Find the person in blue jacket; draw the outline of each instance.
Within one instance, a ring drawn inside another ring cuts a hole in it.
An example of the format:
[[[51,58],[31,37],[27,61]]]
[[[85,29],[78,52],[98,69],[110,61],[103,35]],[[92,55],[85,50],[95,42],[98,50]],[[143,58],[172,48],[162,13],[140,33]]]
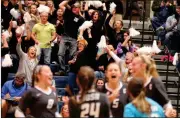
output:
[[[151,99],[146,97],[145,95],[144,88],[143,80],[134,78],[134,79],[131,80],[128,85],[128,93],[132,100],[133,101],[125,106],[125,107],[123,116],[126,117],[152,117],[150,118],[157,117],[165,117],[165,115],[162,107],[156,102]]]
[[[1,106],[2,112],[2,116],[3,118],[7,116],[5,115],[8,113],[14,113],[20,100],[22,95],[29,89],[32,88],[25,82],[26,76],[26,74],[24,73],[17,72],[15,76],[14,80],[7,81],[3,86],[1,92],[1,98],[2,108]]]

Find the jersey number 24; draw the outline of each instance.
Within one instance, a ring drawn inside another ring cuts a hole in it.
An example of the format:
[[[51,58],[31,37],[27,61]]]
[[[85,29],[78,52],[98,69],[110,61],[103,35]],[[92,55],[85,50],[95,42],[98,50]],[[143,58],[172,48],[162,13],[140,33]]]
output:
[[[80,114],[80,117],[90,117],[88,116],[95,117],[99,117],[100,109],[100,102],[94,103],[96,102],[91,102],[93,103],[85,103],[81,105],[81,110],[82,110]]]

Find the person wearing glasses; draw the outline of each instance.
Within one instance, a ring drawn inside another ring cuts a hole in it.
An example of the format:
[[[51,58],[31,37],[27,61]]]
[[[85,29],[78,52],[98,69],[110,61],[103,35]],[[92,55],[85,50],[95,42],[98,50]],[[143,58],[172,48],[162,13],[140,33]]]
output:
[[[30,89],[29,85],[25,82],[26,76],[26,74],[25,73],[21,73],[17,72],[15,76],[14,80],[7,81],[3,86],[2,89],[1,93],[2,111],[2,117],[6,117],[6,114],[9,113],[14,113],[21,98],[21,97],[24,93],[25,92],[29,89]]]

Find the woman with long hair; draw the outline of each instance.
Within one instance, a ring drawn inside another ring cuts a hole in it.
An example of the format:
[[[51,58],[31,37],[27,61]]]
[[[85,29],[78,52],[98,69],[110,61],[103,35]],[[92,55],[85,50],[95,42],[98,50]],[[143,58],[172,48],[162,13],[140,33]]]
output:
[[[59,113],[57,111],[57,99],[56,92],[52,90],[51,85],[52,87],[52,80],[53,76],[50,68],[46,65],[38,65],[35,69],[33,73],[33,75],[32,88],[25,93],[20,101],[18,108],[15,113],[15,117],[24,117],[28,115],[29,116],[36,118],[52,118],[59,117]],[[27,115],[27,109],[29,113]]]
[[[94,71],[93,69],[87,66],[82,66],[79,71],[77,77],[77,83],[79,87],[80,90],[78,95],[74,97],[71,98],[69,102],[69,106],[70,118],[79,118],[77,117],[85,118],[90,117],[90,118],[94,117],[98,118],[108,118],[110,109],[109,108],[109,104],[108,99],[106,95],[98,92],[93,88],[93,84],[95,80],[95,76]]]
[[[159,104],[151,99],[146,97],[145,92],[144,83],[143,85],[143,80],[139,79],[137,79],[133,78],[128,84],[128,93],[132,100],[133,101],[125,106],[125,107],[123,116],[126,117],[165,117],[163,109]]]
[[[105,72],[105,76],[107,80],[107,83],[105,83],[105,92],[108,96],[109,100],[111,104],[111,109],[112,115],[114,118],[123,117],[124,106],[128,103],[128,96],[126,92],[126,85],[124,85],[120,79],[121,77],[121,70],[118,64],[116,63],[110,63],[107,67],[106,71]]]
[[[132,62],[129,67],[131,73],[133,78],[139,78],[143,79],[144,85],[144,86],[146,89],[146,96],[152,99],[161,105],[164,109],[166,113],[164,114],[168,117],[176,117],[176,112],[173,108],[171,103],[169,99],[163,83],[162,82],[159,78],[159,76],[157,72],[156,65],[153,59],[149,57],[144,55],[140,55],[140,56],[134,58]]]

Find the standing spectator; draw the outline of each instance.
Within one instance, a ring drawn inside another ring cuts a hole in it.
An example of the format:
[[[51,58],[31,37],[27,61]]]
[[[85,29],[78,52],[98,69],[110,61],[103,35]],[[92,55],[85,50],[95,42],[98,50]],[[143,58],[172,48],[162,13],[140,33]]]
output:
[[[4,59],[5,61],[5,55],[9,53],[9,48],[7,40],[3,34],[1,38],[2,40],[1,44],[2,42],[1,50],[1,64]],[[4,67],[1,65],[2,66],[1,69],[1,88],[3,86],[7,79],[9,70],[10,70],[10,67]]]
[[[59,7],[65,10],[64,15],[64,34],[62,35],[62,39],[59,45],[59,50],[58,55],[60,67],[60,71],[55,74],[60,75],[64,75],[65,73],[65,54],[68,44],[69,46],[70,57],[74,56],[75,53],[77,49],[77,43],[76,41],[79,27],[81,26],[84,21],[84,18],[80,16],[80,4],[76,2],[76,3],[71,6],[70,8],[68,7],[65,8],[65,7],[69,2],[69,0],[65,1],[64,1],[59,4]]]
[[[18,43],[16,47],[17,52],[20,58],[18,70],[18,72],[21,72],[26,74],[26,81],[31,87],[32,83],[32,77],[33,71],[35,67],[38,63],[37,54],[37,49],[33,46],[29,47],[27,53],[24,53],[21,48],[21,42],[22,40],[20,36],[17,40],[18,40]]]
[[[108,118],[109,116],[110,109],[109,107],[109,103],[108,99],[106,95],[98,92],[93,88],[93,84],[95,79],[94,70],[91,68],[87,66],[84,66],[80,68],[80,69],[77,76],[77,82],[80,89],[80,93],[77,96],[73,97],[69,100],[69,106],[70,118],[88,118],[86,117],[93,118]]]
[[[104,73],[108,65],[112,62],[114,62],[114,59],[111,57],[112,56],[107,53],[106,53],[102,55],[101,55],[97,62],[98,70],[99,71],[95,71],[96,78],[105,78],[105,77]],[[112,45],[108,45],[106,46],[110,49],[109,50],[113,52],[114,50],[113,46]]]
[[[37,118],[54,118],[58,116],[59,118],[59,115],[55,115],[58,113],[59,114],[57,111],[57,99],[56,92],[52,90],[51,85],[52,87],[52,80],[53,76],[51,71],[49,67],[46,65],[40,65],[36,67],[33,73],[33,79],[32,84],[33,88],[32,88],[25,93],[22,97],[18,106],[18,110],[17,108],[15,112],[15,117],[23,117],[27,116],[26,110],[29,109],[30,113],[28,114],[32,117]]]
[[[10,20],[11,22],[12,17],[10,13],[10,11],[13,7],[12,4],[10,4],[9,0],[2,0],[1,5],[1,27],[2,25],[1,29],[8,29],[9,25]]]
[[[50,23],[46,20],[48,20],[48,14],[47,12],[43,12],[40,14],[41,20],[41,22],[35,25],[32,30],[32,34],[31,36],[33,40],[34,40],[36,44],[39,44],[40,48],[40,57],[37,59],[41,60],[40,59],[42,52],[44,56],[44,64],[50,65],[51,53],[51,45],[52,41],[56,38],[56,33],[54,25]]]
[[[50,11],[48,20],[51,24],[52,19],[55,19],[57,15],[57,13],[56,15],[57,11],[54,6],[54,4],[52,0],[47,0],[47,5],[50,9]]]
[[[51,20],[51,23],[55,25],[57,35],[56,39],[57,37],[57,42],[53,44],[55,45],[52,47],[52,51],[51,60],[53,63],[57,62],[55,63],[60,62],[58,60],[58,56],[57,56],[59,48],[59,43],[64,32],[64,20],[63,16],[64,12],[62,8],[59,8],[57,11],[57,17],[56,18]]]
[[[17,106],[20,100],[22,95],[29,89],[30,89],[30,88],[27,83],[24,82],[24,81],[26,78],[26,74],[22,73],[18,73],[20,72],[16,73],[15,79],[13,80],[8,81],[3,85],[1,94],[2,102],[2,116],[3,118],[6,117],[7,112],[8,113],[14,113],[17,108]]]
[[[120,42],[117,47],[116,52],[117,50],[117,55],[120,57],[124,58],[125,57],[127,52],[133,52],[131,53],[135,52],[135,51],[137,47],[136,48],[135,44],[132,43],[132,40],[130,36],[129,35],[129,31],[125,31],[124,34],[124,39],[123,43]]]
[[[145,92],[143,81],[144,80],[138,79],[132,79],[128,84],[128,91],[130,96],[132,100],[132,102],[126,105],[125,108],[124,113],[124,117],[132,117],[130,118],[137,117],[152,117],[150,118],[157,117],[165,117],[163,109],[159,104],[151,99],[146,97]]]
[[[115,21],[114,22],[112,26],[110,26],[110,19],[115,18],[115,11],[112,15],[111,13],[106,20],[105,24],[106,26],[107,34],[109,38],[109,43],[113,45],[114,48],[116,48],[119,42],[123,43],[124,39],[123,38],[124,31],[122,30],[123,26],[123,21],[119,20]]]

